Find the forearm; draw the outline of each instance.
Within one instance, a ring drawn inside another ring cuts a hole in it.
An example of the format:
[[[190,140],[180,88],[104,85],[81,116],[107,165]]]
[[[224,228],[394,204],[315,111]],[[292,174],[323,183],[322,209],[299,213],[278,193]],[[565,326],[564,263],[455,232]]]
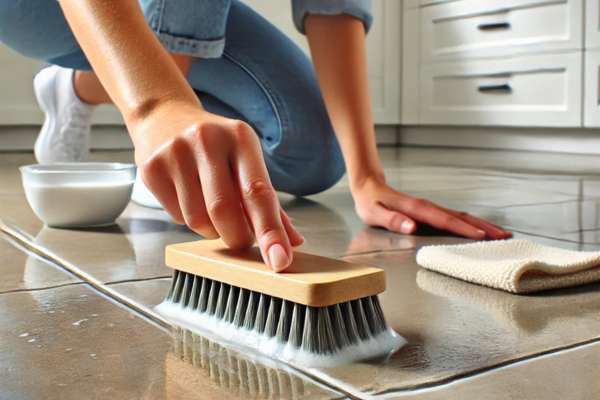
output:
[[[305,20],[305,28],[313,61],[328,113],[342,150],[348,173],[351,187],[358,185],[367,177],[377,176],[383,179],[383,171],[377,151],[367,78],[366,52],[364,27],[362,22],[349,16],[329,16],[309,15]]]
[[[172,101],[199,104],[196,96],[173,59],[162,46],[148,26],[137,1],[133,0],[61,0],[61,5],[69,25],[101,82],[115,104],[119,109],[128,125],[139,121],[165,101]],[[180,63],[185,63],[185,59],[180,59]]]

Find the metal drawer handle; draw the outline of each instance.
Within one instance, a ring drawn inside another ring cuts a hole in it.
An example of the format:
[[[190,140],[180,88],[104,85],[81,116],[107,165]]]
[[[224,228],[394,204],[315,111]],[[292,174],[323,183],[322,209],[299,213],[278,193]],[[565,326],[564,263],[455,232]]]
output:
[[[505,29],[509,29],[511,26],[509,22],[494,22],[490,23],[482,23],[478,25],[478,29],[482,31],[501,30]]]
[[[482,85],[478,86],[478,91],[482,93],[498,92],[503,93],[510,93],[512,92],[512,88],[509,84],[505,83],[506,84],[486,85]]]

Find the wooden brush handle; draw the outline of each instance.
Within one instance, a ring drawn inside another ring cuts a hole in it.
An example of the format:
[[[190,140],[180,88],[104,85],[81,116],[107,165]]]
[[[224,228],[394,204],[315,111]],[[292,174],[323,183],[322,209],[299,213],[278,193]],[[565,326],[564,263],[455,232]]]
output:
[[[263,263],[258,247],[239,251],[228,249],[221,240],[202,240],[198,241],[170,245],[166,247],[166,264],[170,267],[178,270],[214,280],[309,306],[323,307],[377,294],[385,291],[385,275],[383,270],[369,266],[350,263],[334,259],[298,252],[294,252],[294,260],[290,267],[281,273],[276,273]]]

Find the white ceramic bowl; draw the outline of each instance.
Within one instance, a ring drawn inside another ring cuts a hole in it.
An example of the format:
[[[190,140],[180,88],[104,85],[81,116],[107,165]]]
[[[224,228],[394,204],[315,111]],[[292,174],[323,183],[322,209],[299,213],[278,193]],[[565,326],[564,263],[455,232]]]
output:
[[[115,219],[121,214],[129,202],[135,177],[135,168],[134,164],[110,163],[59,163],[45,165],[37,164],[20,167],[23,185],[28,202],[35,213],[47,225],[53,227],[82,227],[108,225],[114,223]]]

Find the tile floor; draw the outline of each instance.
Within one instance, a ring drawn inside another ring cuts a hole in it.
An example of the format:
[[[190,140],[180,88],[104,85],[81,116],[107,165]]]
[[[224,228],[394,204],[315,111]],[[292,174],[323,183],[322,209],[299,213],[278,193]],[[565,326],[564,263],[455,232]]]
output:
[[[196,235],[170,223],[165,213],[130,204],[115,226],[101,229],[65,230],[44,227],[26,205],[16,166],[32,162],[30,154],[0,154],[0,229],[5,232],[0,241],[0,266],[4,274],[0,282],[0,398],[80,398],[83,394],[110,398],[190,398],[200,393],[209,398],[446,398],[566,398],[600,397],[600,385],[589,367],[600,361],[600,284],[527,296],[516,296],[450,279],[418,268],[413,257],[420,246],[439,243],[463,243],[465,239],[440,235],[405,236],[365,227],[355,215],[345,179],[328,192],[300,200],[283,194],[280,200],[308,241],[303,251],[376,265],[387,270],[388,289],[381,297],[387,320],[409,343],[387,361],[352,364],[336,368],[295,370],[274,361],[262,359],[151,321],[154,306],[161,301],[169,285],[169,271],[162,262],[165,244],[196,239]],[[398,149],[381,149],[389,181],[395,188],[482,216],[513,230],[516,236],[570,249],[591,250],[600,247],[600,170],[598,157],[493,151],[410,148]],[[118,304],[69,272],[77,270],[94,278],[101,285],[139,305],[136,310]],[[93,154],[99,160],[132,160],[128,151]]]

